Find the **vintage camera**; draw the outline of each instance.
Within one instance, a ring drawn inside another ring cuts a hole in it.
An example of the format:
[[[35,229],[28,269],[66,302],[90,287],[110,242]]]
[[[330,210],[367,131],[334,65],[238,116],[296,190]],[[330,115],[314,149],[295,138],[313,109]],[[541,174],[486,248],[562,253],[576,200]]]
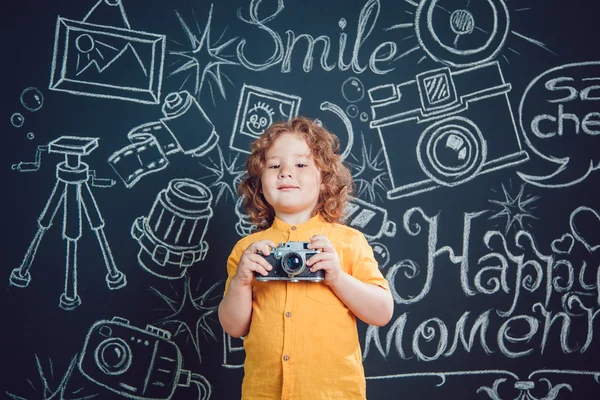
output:
[[[306,281],[319,282],[324,280],[324,272],[320,270],[313,273],[306,265],[306,261],[312,256],[318,253],[320,250],[308,249],[309,242],[288,242],[281,243],[275,248],[271,252],[265,259],[273,266],[272,270],[265,276],[255,273],[256,279],[262,282],[276,280],[285,280],[293,282]]]
[[[456,71],[445,68],[435,69],[418,74],[415,79],[398,85],[388,84],[370,88],[369,94],[373,119],[369,126],[378,130],[381,138],[392,187],[386,195],[390,200],[432,190],[442,186],[456,186],[472,179],[481,174],[513,166],[528,159],[528,155],[522,148],[507,94],[511,89],[511,85],[505,82],[497,61]]]
[[[89,330],[78,365],[82,374],[90,380],[107,389],[129,398],[142,399],[166,400],[171,398],[176,388],[184,377],[181,367],[182,361],[181,352],[175,343],[170,340],[171,333],[148,324],[145,330],[129,325],[128,320],[115,316],[112,320],[105,320],[97,321]]]

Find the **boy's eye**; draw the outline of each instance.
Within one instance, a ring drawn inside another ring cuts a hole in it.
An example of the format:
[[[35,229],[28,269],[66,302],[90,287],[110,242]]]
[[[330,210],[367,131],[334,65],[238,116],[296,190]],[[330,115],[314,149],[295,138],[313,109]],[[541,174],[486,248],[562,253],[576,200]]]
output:
[[[306,165],[308,164],[301,163],[297,164],[297,166],[301,168],[308,166]]]
[[[267,168],[274,169],[279,168],[279,165],[271,165]]]

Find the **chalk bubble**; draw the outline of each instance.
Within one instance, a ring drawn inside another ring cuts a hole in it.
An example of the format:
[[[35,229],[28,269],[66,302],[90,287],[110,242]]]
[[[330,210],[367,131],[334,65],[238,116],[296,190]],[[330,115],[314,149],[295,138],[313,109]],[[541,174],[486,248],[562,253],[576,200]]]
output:
[[[11,124],[16,127],[19,128],[24,124],[24,120],[25,120],[22,114],[18,113],[14,113],[11,117]]]
[[[342,85],[342,93],[346,101],[352,103],[360,101],[364,96],[364,92],[365,92],[363,83],[359,79],[354,77],[349,77]]]
[[[356,105],[352,104],[346,108],[346,114],[352,118],[354,118],[358,115],[359,111],[358,107]]]
[[[24,89],[20,96],[20,100],[22,105],[28,110],[32,112],[37,111],[42,108],[43,103],[44,99],[43,95],[40,90],[34,87],[31,87]]]

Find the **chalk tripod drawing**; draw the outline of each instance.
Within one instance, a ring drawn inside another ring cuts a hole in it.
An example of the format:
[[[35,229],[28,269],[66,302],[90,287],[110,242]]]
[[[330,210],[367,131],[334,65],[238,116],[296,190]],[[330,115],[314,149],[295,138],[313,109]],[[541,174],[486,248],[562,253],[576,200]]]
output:
[[[78,241],[82,235],[82,208],[91,228],[96,234],[107,270],[106,281],[109,288],[113,290],[126,286],[126,277],[116,266],[107,240],[103,229],[104,222],[88,183],[90,176],[88,165],[81,161],[81,157],[89,155],[92,151],[98,147],[98,138],[84,137],[62,136],[49,143],[48,148],[49,153],[65,154],[65,161],[57,164],[56,171],[57,181],[45,207],[38,220],[38,229],[29,247],[19,268],[13,269],[10,276],[10,283],[18,287],[27,287],[31,279],[30,269],[34,261],[35,255],[45,233],[49,230],[60,207],[63,206],[63,214],[62,235],[66,242],[66,270],[64,291],[60,298],[60,308],[67,310],[73,310],[81,304],[81,300],[77,290],[77,249]]]

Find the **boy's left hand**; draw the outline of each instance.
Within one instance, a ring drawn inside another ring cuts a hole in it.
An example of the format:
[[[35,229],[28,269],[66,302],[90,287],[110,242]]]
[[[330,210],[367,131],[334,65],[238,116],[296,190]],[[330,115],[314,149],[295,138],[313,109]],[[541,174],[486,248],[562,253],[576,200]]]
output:
[[[323,235],[315,235],[309,239],[311,240],[308,246],[309,249],[320,249],[321,251],[308,259],[306,265],[310,267],[310,272],[315,272],[319,270],[323,270],[325,274],[324,282],[328,285],[332,285],[334,283],[341,277],[342,273],[339,257],[335,249],[327,237]]]

